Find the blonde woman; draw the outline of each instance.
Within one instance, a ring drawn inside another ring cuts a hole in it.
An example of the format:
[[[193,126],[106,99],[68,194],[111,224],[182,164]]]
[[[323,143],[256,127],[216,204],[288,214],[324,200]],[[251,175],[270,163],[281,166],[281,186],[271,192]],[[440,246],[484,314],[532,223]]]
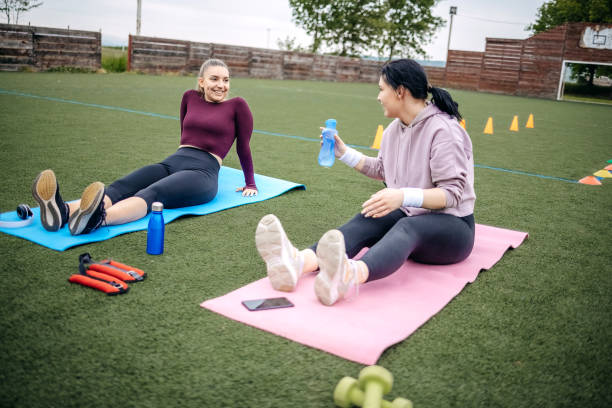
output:
[[[122,224],[142,218],[151,210],[151,204],[159,200],[166,209],[203,204],[212,200],[218,192],[218,174],[223,160],[236,140],[238,157],[245,177],[245,186],[236,188],[245,196],[257,195],[250,145],[253,123],[252,114],[245,100],[239,97],[226,99],[230,88],[229,69],[223,61],[216,59],[209,59],[202,64],[197,81],[197,90],[189,90],[184,93],[180,107],[180,118],[181,136],[178,150],[161,162],[143,167],[116,181],[107,187],[102,182],[94,182],[85,189],[80,200],[66,204],[61,197],[57,180],[52,170],[45,170],[38,175],[33,184],[32,192],[41,209],[41,221],[44,228],[55,232],[68,223],[71,234],[76,235],[88,233],[97,229],[103,224],[110,225]]]

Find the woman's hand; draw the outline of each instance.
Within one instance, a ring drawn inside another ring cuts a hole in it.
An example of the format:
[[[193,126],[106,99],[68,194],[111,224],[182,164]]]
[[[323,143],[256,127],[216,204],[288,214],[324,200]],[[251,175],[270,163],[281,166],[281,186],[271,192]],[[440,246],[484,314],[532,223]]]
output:
[[[375,193],[366,201],[362,205],[362,209],[361,214],[367,217],[377,218],[382,217],[401,207],[404,195],[402,190],[398,189],[386,188]]]
[[[336,132],[334,135],[335,140],[334,147],[334,153],[336,158],[340,158],[345,153],[347,148],[345,144],[342,140],[338,135]],[[325,129],[326,128],[320,127],[321,131]],[[322,139],[322,135],[321,133],[320,138]],[[322,140],[321,140],[321,146],[323,142]]]
[[[256,196],[258,193],[258,191],[259,190],[246,187],[238,187],[236,190],[236,192],[238,192],[242,191],[242,195],[243,197],[247,197]]]

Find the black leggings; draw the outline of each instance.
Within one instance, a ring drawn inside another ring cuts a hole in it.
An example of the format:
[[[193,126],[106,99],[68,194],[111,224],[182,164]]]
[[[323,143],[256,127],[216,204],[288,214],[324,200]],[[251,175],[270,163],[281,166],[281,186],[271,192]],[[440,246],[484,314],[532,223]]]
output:
[[[473,215],[462,217],[439,213],[431,213],[414,216],[408,216],[398,209],[380,218],[367,218],[359,214],[338,229],[344,234],[347,256],[351,259],[365,247],[370,248],[361,260],[365,262],[369,270],[368,282],[383,278],[398,270],[408,257],[418,263],[435,264],[451,264],[459,262],[467,258],[473,249],[475,227]],[[311,247],[316,252],[316,244]]]
[[[163,203],[165,208],[175,208],[202,204],[210,201],[216,196],[218,187],[218,175],[220,168],[218,161],[209,153],[195,148],[183,147],[160,163],[145,166],[114,182],[106,190],[106,194],[111,200],[113,204],[124,199],[134,196],[144,199],[147,203],[148,213],[151,209],[151,203],[158,201]]]

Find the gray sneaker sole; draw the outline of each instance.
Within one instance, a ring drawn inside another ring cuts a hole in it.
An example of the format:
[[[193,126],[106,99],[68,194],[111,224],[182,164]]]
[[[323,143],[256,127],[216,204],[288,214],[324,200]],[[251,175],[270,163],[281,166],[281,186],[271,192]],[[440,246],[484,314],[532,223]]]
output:
[[[33,197],[38,203],[40,207],[40,217],[43,227],[47,230],[52,232],[57,231],[61,228],[61,213],[55,200],[55,196],[57,189],[57,181],[54,172],[51,170],[43,170],[35,179],[32,186],[32,193]]]
[[[79,209],[70,217],[69,228],[72,235],[80,235],[86,227],[91,217],[104,197],[104,184],[100,182],[94,182],[85,189],[82,195]]]

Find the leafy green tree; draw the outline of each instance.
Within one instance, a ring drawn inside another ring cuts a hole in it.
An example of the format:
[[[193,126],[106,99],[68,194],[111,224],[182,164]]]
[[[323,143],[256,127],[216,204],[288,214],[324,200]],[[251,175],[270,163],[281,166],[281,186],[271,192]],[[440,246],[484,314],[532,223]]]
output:
[[[527,27],[528,30],[532,30],[535,34],[549,30],[564,23],[571,22],[612,23],[612,1],[608,0],[552,0],[542,4],[538,10],[536,17],[536,21]],[[594,77],[605,75],[609,73],[609,67],[586,64],[573,64],[572,69],[572,78],[577,79],[579,83],[585,83],[592,87]]]
[[[7,20],[7,24],[11,24],[11,19],[15,22],[12,24],[18,24],[19,19],[19,15],[28,11],[34,8],[41,6],[43,3],[41,0],[40,2],[27,0],[0,0],[0,11],[6,15]]]
[[[289,0],[294,21],[314,38],[310,51],[317,52],[324,45],[340,56],[356,56],[374,50],[391,58],[397,53],[408,55],[413,53],[424,55],[422,44],[428,40],[443,23],[442,19],[431,15],[431,8],[440,0]]]
[[[439,0],[387,0],[383,2],[384,18],[379,38],[379,54],[388,56],[389,61],[396,53],[409,58],[414,54],[423,56],[427,55],[421,45],[428,43],[437,30],[444,24],[444,19],[431,15],[431,10]]]
[[[328,45],[335,46],[335,53],[341,56],[357,56],[368,51],[375,44],[380,32],[381,21],[383,18],[383,10],[380,6],[377,1],[365,0],[337,0],[331,2],[332,6],[328,18],[328,27],[329,31],[325,34]]]
[[[552,0],[542,4],[538,10],[536,17],[536,21],[528,26],[527,30],[533,31],[535,34],[546,31],[566,22],[582,22],[605,23],[612,23],[612,2],[609,0]]]
[[[313,42],[309,50],[314,53],[318,52],[328,31],[327,23],[328,19],[328,15],[331,8],[331,1],[327,0],[289,0],[290,7],[292,8],[292,16],[295,22],[305,30],[308,34],[313,36]]]

